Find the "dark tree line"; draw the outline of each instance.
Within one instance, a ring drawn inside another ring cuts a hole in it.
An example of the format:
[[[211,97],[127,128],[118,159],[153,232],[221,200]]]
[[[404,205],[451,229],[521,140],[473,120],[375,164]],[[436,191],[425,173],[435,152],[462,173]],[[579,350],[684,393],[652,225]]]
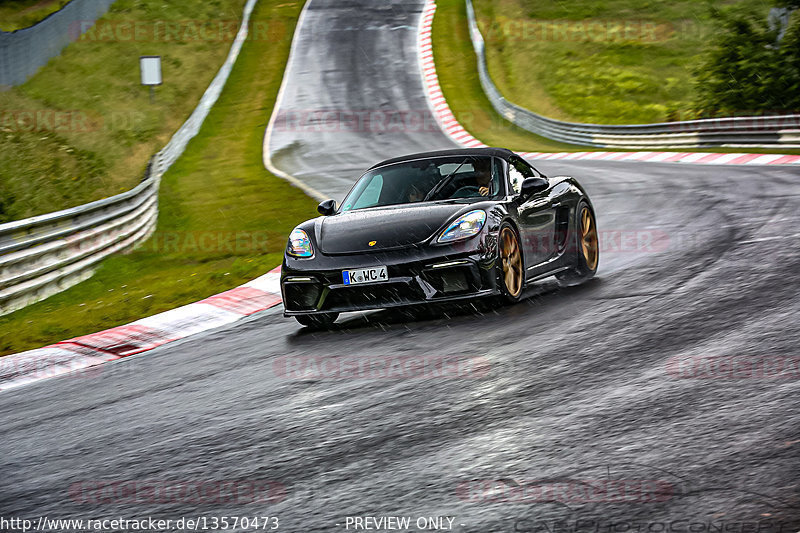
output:
[[[778,30],[771,28],[762,14],[732,10],[715,9],[712,13],[717,22],[717,29],[710,48],[701,66],[695,73],[697,100],[695,105],[697,113],[704,116],[723,116],[761,113],[800,112],[800,10],[793,13],[782,39],[778,42]],[[777,0],[776,7],[800,8],[800,0]]]

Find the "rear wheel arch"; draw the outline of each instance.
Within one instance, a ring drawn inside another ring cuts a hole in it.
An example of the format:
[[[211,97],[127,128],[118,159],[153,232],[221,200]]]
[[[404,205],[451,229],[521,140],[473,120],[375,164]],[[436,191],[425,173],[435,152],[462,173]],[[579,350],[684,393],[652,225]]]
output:
[[[573,247],[572,254],[574,259],[570,268],[556,274],[556,278],[564,285],[577,285],[589,279],[595,275],[599,264],[599,233],[597,229],[597,218],[593,207],[586,197],[581,197],[576,203],[572,217],[573,222],[568,239],[568,250]],[[582,229],[582,220],[585,209],[589,212],[591,223],[591,229],[594,233],[593,238],[593,244],[588,249],[594,248],[594,254],[587,257],[583,242],[585,238]],[[588,261],[593,257],[593,265]]]

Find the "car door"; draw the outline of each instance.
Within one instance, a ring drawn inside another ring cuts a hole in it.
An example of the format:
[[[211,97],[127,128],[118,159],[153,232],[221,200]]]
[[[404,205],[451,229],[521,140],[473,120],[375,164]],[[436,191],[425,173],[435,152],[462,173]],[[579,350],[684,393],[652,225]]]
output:
[[[522,246],[525,253],[525,261],[528,277],[537,275],[537,266],[548,261],[555,253],[555,210],[558,206],[549,196],[550,191],[546,190],[526,198],[519,205],[518,209]],[[509,162],[509,181],[513,191],[517,194],[524,179],[542,176],[521,158],[511,158]]]

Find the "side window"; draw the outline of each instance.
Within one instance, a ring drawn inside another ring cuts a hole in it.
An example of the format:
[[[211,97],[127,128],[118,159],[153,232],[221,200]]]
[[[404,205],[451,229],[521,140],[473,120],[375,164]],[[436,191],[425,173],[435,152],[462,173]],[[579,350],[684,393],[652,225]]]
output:
[[[531,167],[516,158],[510,161],[509,168],[509,180],[513,191],[518,194],[520,192],[522,183],[527,178],[534,177],[534,173]]]
[[[383,188],[383,176],[379,174],[372,177],[370,182],[365,188],[356,202],[352,209],[359,209],[373,206],[378,204],[380,198],[380,194]]]

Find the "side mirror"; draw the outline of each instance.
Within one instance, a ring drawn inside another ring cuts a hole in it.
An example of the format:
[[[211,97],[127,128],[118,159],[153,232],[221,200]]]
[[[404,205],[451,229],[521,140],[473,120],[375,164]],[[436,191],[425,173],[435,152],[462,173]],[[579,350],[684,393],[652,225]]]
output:
[[[520,192],[520,197],[526,198],[534,194],[547,190],[549,187],[549,182],[546,178],[538,177],[530,177],[532,178],[527,178],[522,182]]]
[[[323,201],[319,204],[317,209],[319,213],[326,216],[334,214],[336,211],[336,202],[331,199]]]

